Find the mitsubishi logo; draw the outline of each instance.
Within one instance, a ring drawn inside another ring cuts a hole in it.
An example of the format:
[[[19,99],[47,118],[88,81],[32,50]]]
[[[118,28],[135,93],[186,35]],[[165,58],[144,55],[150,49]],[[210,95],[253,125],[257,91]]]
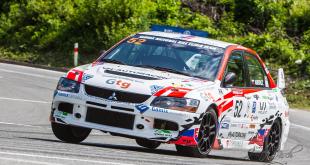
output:
[[[114,91],[111,96],[108,97],[109,100],[112,100],[117,101],[116,93]]]

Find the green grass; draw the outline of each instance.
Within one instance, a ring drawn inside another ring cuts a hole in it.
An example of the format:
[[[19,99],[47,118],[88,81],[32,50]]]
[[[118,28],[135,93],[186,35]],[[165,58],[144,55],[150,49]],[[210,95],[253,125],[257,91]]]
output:
[[[286,91],[287,102],[288,101],[291,108],[305,109],[310,110],[310,80],[305,78],[301,78],[288,82],[288,83]]]

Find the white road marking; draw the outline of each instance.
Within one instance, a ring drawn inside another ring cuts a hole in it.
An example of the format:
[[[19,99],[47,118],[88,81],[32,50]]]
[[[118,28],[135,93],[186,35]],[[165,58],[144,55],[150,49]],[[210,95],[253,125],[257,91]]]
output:
[[[27,66],[12,64],[0,63],[0,66],[2,66],[6,68],[6,69],[10,67],[19,68],[17,69],[26,70],[24,69],[32,70],[48,72],[59,74],[64,74],[64,72],[60,71],[49,70],[47,69],[39,68],[35,67]]]
[[[35,77],[49,79],[56,80],[60,79],[58,77],[54,77],[46,76],[39,74],[35,74],[23,72],[16,71],[4,69],[1,69],[0,67],[0,71],[11,73],[13,73],[25,75]]]
[[[43,165],[62,165],[64,164],[49,163],[41,161],[26,160],[22,159],[12,158],[0,157],[0,160],[4,160],[11,161],[19,162],[23,164],[26,163],[36,164]]]
[[[14,123],[6,122],[0,122],[0,124],[8,125],[12,125],[19,126],[27,127],[40,128],[49,129],[51,128],[46,128],[44,127],[31,125],[23,124]],[[89,135],[97,135],[104,136],[109,134],[105,133],[104,133],[99,130],[92,130],[91,134]],[[119,152],[125,153],[127,152],[120,151]]]
[[[21,99],[15,98],[1,97],[0,96],[0,100],[4,100],[17,101],[27,102],[40,103],[47,104],[51,104],[51,102],[44,101],[34,100]]]
[[[54,156],[47,156],[35,154],[28,154],[12,152],[1,152],[0,150],[0,154],[9,155],[19,156],[32,157],[39,158],[54,159],[70,161],[76,161],[92,163],[102,164],[119,165],[133,165],[131,164],[124,163],[110,162],[105,161],[103,162],[104,161],[99,161],[83,159],[73,158],[60,157]]]
[[[305,130],[310,131],[310,128],[305,126],[300,125],[292,123],[291,122],[291,126],[300,128]]]
[[[29,127],[42,128],[41,126],[36,126],[24,124],[11,123],[7,122],[0,122],[0,124],[9,125],[14,125],[18,126]]]

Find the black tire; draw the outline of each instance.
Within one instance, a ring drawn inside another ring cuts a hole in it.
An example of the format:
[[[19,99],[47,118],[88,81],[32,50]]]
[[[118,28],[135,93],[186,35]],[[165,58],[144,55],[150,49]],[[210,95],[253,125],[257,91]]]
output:
[[[202,157],[207,157],[212,148],[213,145],[216,137],[217,131],[217,116],[215,111],[213,108],[209,108],[204,114],[201,123],[198,136],[198,146],[194,147],[186,146],[176,145],[176,149],[178,153],[185,156],[197,157],[204,158]]]
[[[135,139],[137,144],[143,147],[151,149],[155,149],[160,146],[161,143],[157,141],[154,141],[146,139]]]
[[[264,147],[262,152],[260,153],[256,153],[248,152],[249,159],[255,161],[265,162],[269,162],[273,160],[275,157],[277,153],[280,148],[281,137],[282,129],[281,124],[279,120],[275,120],[269,132],[267,137],[264,142]]]
[[[70,143],[79,143],[86,139],[90,133],[91,131],[91,129],[79,127],[67,125],[66,125],[53,122],[51,124],[52,130],[55,136],[60,140]]]

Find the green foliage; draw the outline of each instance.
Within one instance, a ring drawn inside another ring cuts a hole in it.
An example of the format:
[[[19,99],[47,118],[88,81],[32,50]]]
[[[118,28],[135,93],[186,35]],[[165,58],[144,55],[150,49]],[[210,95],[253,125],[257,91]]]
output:
[[[79,42],[80,58],[80,64],[91,62],[98,57],[99,50],[107,49],[126,36],[141,31],[148,31],[151,24],[161,24],[208,31],[213,38],[240,44],[252,48],[258,52],[268,65],[275,67],[283,67],[290,78],[298,78],[309,79],[310,75],[310,0],[197,0],[78,0],[0,0],[0,58],[5,58],[54,66],[72,66],[73,43]],[[295,60],[301,60],[301,64],[296,64]],[[291,101],[295,98],[290,95]],[[310,89],[304,88],[308,93]]]
[[[288,102],[289,102],[291,107],[304,108],[310,108],[310,101],[309,103],[310,97],[310,92],[309,94],[310,88],[310,80],[297,79],[297,80],[292,81],[288,87],[289,88],[285,91],[288,93],[286,97],[287,97]]]

